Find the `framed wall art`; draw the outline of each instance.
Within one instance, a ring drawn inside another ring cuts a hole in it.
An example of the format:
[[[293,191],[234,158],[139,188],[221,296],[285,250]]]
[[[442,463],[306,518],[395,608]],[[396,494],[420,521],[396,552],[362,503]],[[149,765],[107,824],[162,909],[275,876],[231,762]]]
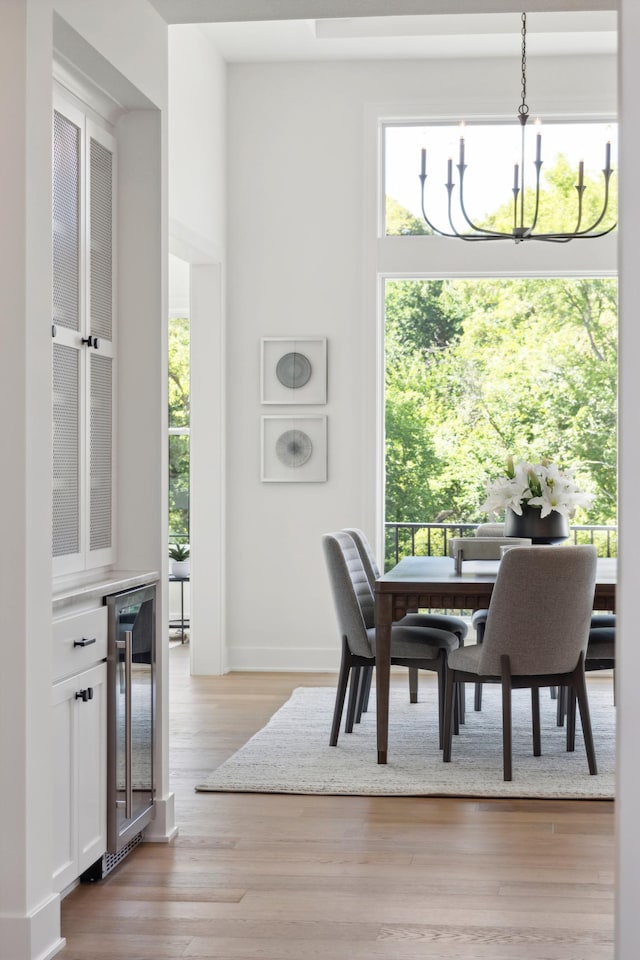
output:
[[[266,404],[323,404],[327,402],[327,338],[307,337],[299,338],[261,338],[261,403]]]
[[[324,482],[327,478],[327,416],[262,416],[261,421],[261,480],[265,482]]]

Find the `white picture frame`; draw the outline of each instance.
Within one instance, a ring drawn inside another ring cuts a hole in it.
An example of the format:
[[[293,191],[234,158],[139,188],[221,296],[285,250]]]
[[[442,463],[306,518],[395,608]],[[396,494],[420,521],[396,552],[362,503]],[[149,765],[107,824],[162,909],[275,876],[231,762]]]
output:
[[[326,415],[312,416],[297,415],[289,416],[276,416],[264,415],[261,419],[261,481],[266,482],[325,482],[327,478],[327,419]]]
[[[261,339],[261,403],[266,404],[325,404],[327,400],[327,339],[322,337],[266,337]]]

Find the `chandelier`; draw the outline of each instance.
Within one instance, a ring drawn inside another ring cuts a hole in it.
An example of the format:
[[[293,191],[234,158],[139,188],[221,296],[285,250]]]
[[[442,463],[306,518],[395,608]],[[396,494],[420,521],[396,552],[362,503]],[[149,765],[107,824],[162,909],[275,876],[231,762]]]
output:
[[[531,205],[534,213],[529,221],[525,221],[525,137],[526,125],[529,118],[529,108],[526,102],[526,13],[521,14],[522,27],[521,93],[522,100],[518,108],[518,118],[521,128],[520,162],[514,164],[513,197],[513,226],[511,230],[496,230],[476,225],[467,214],[464,191],[465,163],[465,139],[461,136],[459,146],[459,161],[456,166],[459,176],[458,202],[459,214],[466,225],[463,232],[459,231],[454,224],[453,211],[454,201],[453,160],[448,159],[448,174],[446,183],[448,216],[451,233],[436,227],[427,214],[425,206],[426,160],[426,149],[421,150],[421,203],[424,220],[434,233],[447,237],[455,237],[470,242],[509,239],[519,242],[535,240],[565,243],[573,239],[601,237],[615,229],[616,224],[605,228],[601,226],[608,210],[610,181],[613,171],[611,165],[611,145],[608,141],[605,148],[604,187],[601,211],[595,220],[588,226],[583,226],[583,197],[587,188],[584,182],[584,161],[579,161],[574,229],[570,231],[544,232],[535,232],[540,208],[540,183],[542,140],[540,132],[536,136],[535,181],[535,198]]]

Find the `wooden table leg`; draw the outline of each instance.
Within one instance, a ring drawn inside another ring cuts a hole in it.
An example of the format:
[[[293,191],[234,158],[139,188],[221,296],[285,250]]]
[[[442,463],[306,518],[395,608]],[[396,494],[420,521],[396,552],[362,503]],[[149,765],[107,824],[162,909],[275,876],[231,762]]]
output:
[[[389,595],[376,594],[375,607],[376,637],[376,686],[377,708],[377,740],[378,764],[387,764],[389,701],[391,628],[392,618],[392,599]]]

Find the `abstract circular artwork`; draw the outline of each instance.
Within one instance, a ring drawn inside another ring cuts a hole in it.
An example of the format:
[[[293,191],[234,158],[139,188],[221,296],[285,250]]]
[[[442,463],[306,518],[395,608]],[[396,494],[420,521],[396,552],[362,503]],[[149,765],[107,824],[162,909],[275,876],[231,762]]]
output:
[[[283,386],[294,389],[300,388],[306,385],[311,377],[312,369],[311,363],[307,356],[298,352],[288,352],[279,359],[276,368],[276,377]]]
[[[313,444],[308,434],[301,430],[295,429],[291,429],[286,431],[279,436],[276,442],[276,454],[281,463],[289,467],[302,467],[310,458],[313,451]]]

